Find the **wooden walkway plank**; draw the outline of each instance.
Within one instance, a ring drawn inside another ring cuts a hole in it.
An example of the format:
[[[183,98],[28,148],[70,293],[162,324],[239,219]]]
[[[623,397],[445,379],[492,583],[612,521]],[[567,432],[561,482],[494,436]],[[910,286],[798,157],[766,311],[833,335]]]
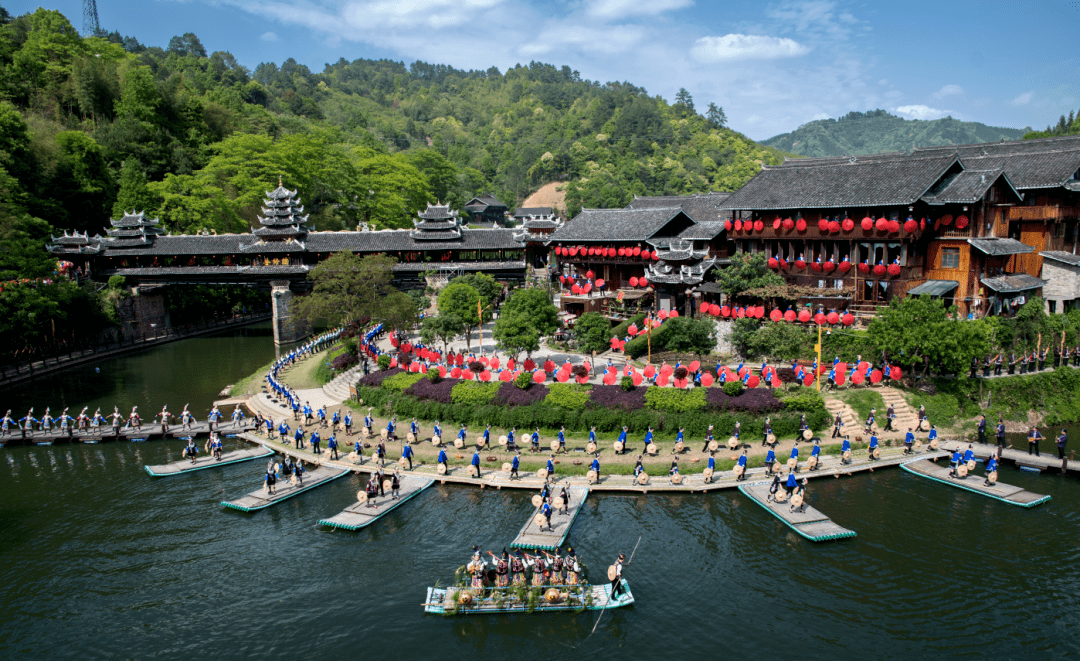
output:
[[[210,456],[198,457],[193,464],[189,459],[185,459],[165,465],[145,465],[144,468],[148,474],[154,477],[164,477],[186,473],[248,461],[269,456],[276,453],[272,450],[261,445],[256,448],[245,448],[223,453],[219,461]]]
[[[924,458],[901,464],[902,469],[912,474],[992,498],[1008,504],[1030,508],[1050,500],[1051,496],[1032,493],[1018,487],[998,482],[991,486],[986,486],[982,475],[969,475],[964,478],[955,478],[949,477],[950,468],[946,466],[940,466]]]
[[[504,590],[507,594],[506,598],[498,602],[490,595],[476,601],[470,606],[462,606],[450,607],[451,602],[447,600],[460,590],[472,590],[468,588],[446,588],[428,587],[424,608],[426,613],[449,615],[477,615],[507,613],[529,613],[527,606],[517,599],[513,588],[493,588],[492,593],[496,590]],[[635,601],[628,582],[623,579],[623,591],[615,601],[610,599],[611,587],[610,583],[580,586],[592,596],[592,603],[586,607],[580,599],[574,599],[573,603],[562,602],[553,604],[547,603],[542,598],[531,612],[559,612],[589,610],[598,611],[614,609],[633,605]]]
[[[1080,462],[1074,462],[1070,463],[1044,451],[1038,457],[1019,449],[1009,448],[1002,451],[1001,459],[1012,461],[1018,465],[1036,468],[1040,470],[1055,469],[1065,471],[1080,471]],[[969,444],[971,445],[974,455],[980,459],[986,459],[997,452],[997,445],[970,442],[946,441],[940,444],[942,448],[951,452],[958,449],[962,452],[966,450]]]
[[[541,513],[541,507],[537,508],[524,525],[515,539],[509,546],[519,548],[541,550],[554,550],[564,543],[571,527],[579,513],[589,493],[589,487],[573,486],[568,489],[570,498],[567,514],[561,513],[553,507],[552,516],[552,528],[544,531],[536,524],[535,517]],[[556,486],[552,486],[553,494]]]
[[[410,477],[402,477],[400,481],[400,494],[397,499],[393,499],[389,496],[385,496],[371,500],[366,503],[354,503],[338,514],[330,518],[319,520],[318,524],[329,527],[355,531],[370,525],[417,495],[432,485],[435,480]]]
[[[319,466],[305,473],[302,484],[294,484],[286,480],[279,480],[277,486],[275,494],[268,494],[261,488],[246,495],[231,501],[222,501],[221,506],[247,512],[261,510],[333,480],[347,475],[352,471],[324,466]]]
[[[820,511],[808,505],[800,511],[791,512],[790,502],[769,502],[768,497],[771,482],[761,482],[738,486],[739,491],[779,519],[804,538],[815,542],[826,541],[856,536],[856,532],[842,527],[835,523]]]

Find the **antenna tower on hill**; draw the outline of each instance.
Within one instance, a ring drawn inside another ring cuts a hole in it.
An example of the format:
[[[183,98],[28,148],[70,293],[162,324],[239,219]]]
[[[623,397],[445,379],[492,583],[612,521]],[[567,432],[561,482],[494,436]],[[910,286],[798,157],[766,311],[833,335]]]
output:
[[[96,0],[83,0],[83,19],[82,24],[83,30],[83,36],[93,36],[97,35],[100,29],[97,9]]]

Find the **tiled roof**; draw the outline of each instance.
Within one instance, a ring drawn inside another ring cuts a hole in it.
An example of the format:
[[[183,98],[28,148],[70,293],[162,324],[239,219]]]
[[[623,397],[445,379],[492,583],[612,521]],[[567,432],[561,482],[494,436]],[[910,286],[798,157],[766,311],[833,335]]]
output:
[[[526,265],[525,260],[514,261],[444,262],[403,262],[396,264],[391,269],[395,271],[418,272],[436,270],[442,266],[446,266],[466,271],[525,269]]]
[[[456,228],[459,224],[455,218],[448,218],[446,219],[413,221],[414,228],[425,230],[444,230]]]
[[[725,231],[724,223],[719,221],[706,221],[704,222],[699,222],[683,231],[679,234],[679,238],[695,240],[711,240],[715,238]]]
[[[626,207],[632,209],[659,208],[679,207],[692,219],[697,222],[707,222],[719,220],[718,205],[733,194],[726,192],[710,192],[701,194],[694,194],[682,196],[667,196],[637,197]]]
[[[526,229],[554,229],[558,227],[559,223],[553,220],[541,219],[531,219],[523,222],[522,227]]]
[[[779,167],[767,167],[720,205],[721,210],[783,210],[813,208],[832,208],[909,205],[919,199],[958,162],[955,154],[934,155],[922,157],[893,155],[889,154],[843,159],[797,159]]]
[[[957,281],[947,280],[927,280],[927,281],[907,291],[907,295],[912,296],[918,296],[923,294],[927,294],[931,296],[940,296],[957,288],[959,284]]]
[[[642,241],[651,238],[670,224],[673,228],[670,234],[675,236],[693,222],[679,207],[631,209],[584,209],[573,219],[563,224],[560,228],[550,235],[550,240],[555,243],[564,242],[615,242]]]
[[[552,207],[522,207],[515,210],[514,215],[515,218],[523,218],[529,216],[548,216],[553,215]]]
[[[451,219],[455,217],[454,212],[450,209],[449,205],[431,205],[430,202],[425,210],[418,212],[418,217],[427,220],[438,220]]]
[[[982,170],[1002,168],[1018,190],[1064,186],[1080,169],[1080,136],[1063,136],[1050,138],[930,148],[921,148],[914,150],[913,156],[940,154],[945,152],[958,154],[965,168]]]
[[[1039,253],[1042,257],[1067,264],[1073,266],[1080,266],[1080,255],[1070,253],[1061,251],[1044,251]]]
[[[1019,254],[1027,254],[1035,251],[1036,249],[1015,239],[1007,238],[999,238],[987,237],[985,238],[972,238],[968,239],[969,244],[990,256],[1001,256]]]
[[[155,226],[159,224],[159,219],[145,219],[144,212],[132,213],[124,212],[123,217],[117,220],[110,219],[110,222],[113,227],[122,227]]]
[[[486,194],[475,198],[466,203],[465,208],[470,211],[479,212],[485,211],[489,207],[508,209],[508,206],[490,194]]]
[[[1047,281],[1025,274],[1014,274],[981,279],[980,281],[989,288],[1000,293],[1015,293],[1039,288],[1045,285]]]
[[[236,274],[259,275],[291,275],[307,273],[312,267],[305,265],[271,265],[269,266],[193,266],[171,267],[143,267],[108,269],[100,271],[98,275],[105,276],[117,275],[128,276],[142,276],[147,277],[164,276],[177,277],[189,274],[206,275],[232,275]]]
[[[267,198],[280,200],[281,199],[289,199],[297,196],[297,190],[290,191],[284,187],[279,183],[278,187],[272,191],[265,192]]]
[[[1014,202],[1022,199],[1022,195],[1014,188],[1002,169],[998,168],[990,170],[968,170],[949,176],[941,189],[923,196],[922,200],[929,204],[936,205],[951,203],[974,203],[983,198],[987,190],[996,183],[999,179],[1003,179],[1015,196]]]
[[[426,242],[431,241],[447,241],[456,240],[461,238],[461,231],[457,229],[441,231],[433,230],[422,230],[418,229],[410,232],[410,236],[414,239]]]
[[[285,237],[297,236],[306,232],[306,230],[302,229],[297,225],[290,225],[292,226],[274,227],[265,226],[253,230],[253,234],[260,237],[274,236]]]
[[[294,253],[299,253],[306,252],[306,247],[303,242],[291,241],[276,241],[263,241],[242,245],[240,249],[245,252],[253,254]]]

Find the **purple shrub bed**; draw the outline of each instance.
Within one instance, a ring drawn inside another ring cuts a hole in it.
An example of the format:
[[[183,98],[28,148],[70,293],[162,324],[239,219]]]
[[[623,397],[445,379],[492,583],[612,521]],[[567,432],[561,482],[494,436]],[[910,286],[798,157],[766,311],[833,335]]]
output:
[[[730,411],[743,411],[755,414],[781,410],[782,405],[771,390],[761,388],[744,390],[738,397],[731,397],[725,394],[721,388],[707,388],[706,393],[706,403],[708,408],[717,410]]]
[[[591,390],[588,406],[596,408],[621,409],[627,411],[642,409],[646,407],[645,388],[638,387],[628,391],[624,391],[621,386],[594,385]]]
[[[382,382],[386,379],[391,377],[404,371],[403,369],[397,368],[390,368],[390,369],[373,372],[363,377],[358,380],[358,385],[363,386],[380,387]]]
[[[350,368],[358,363],[358,359],[356,355],[350,354],[340,354],[333,359],[331,363],[331,368],[336,371],[339,372]]]
[[[452,401],[451,394],[453,387],[461,381],[460,379],[446,378],[441,379],[438,383],[432,383],[428,378],[422,378],[404,391],[405,394],[421,399],[433,401],[449,405]]]
[[[795,370],[788,368],[777,368],[776,373],[781,382],[785,384],[797,382],[797,376]],[[812,372],[809,366],[805,368],[806,373]]]
[[[527,406],[541,402],[547,397],[549,391],[546,385],[533,383],[529,388],[523,390],[511,382],[506,382],[501,385],[491,404],[507,406]]]

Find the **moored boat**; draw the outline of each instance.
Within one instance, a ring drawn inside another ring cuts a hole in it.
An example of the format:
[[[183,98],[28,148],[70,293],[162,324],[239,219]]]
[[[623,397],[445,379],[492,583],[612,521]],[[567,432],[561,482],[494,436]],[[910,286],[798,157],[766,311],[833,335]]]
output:
[[[613,600],[611,596],[611,585],[578,585],[490,587],[485,589],[459,586],[445,588],[429,586],[424,606],[425,612],[446,615],[463,615],[509,613],[555,612],[614,609],[634,604],[634,598],[627,582],[623,580],[622,592]]]

